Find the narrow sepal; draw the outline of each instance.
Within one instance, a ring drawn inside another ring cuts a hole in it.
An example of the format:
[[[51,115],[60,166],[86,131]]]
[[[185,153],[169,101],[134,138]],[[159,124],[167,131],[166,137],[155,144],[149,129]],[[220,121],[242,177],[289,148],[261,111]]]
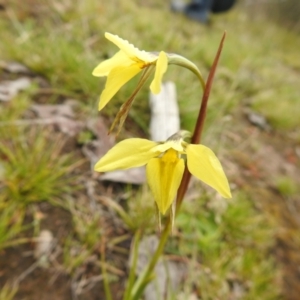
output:
[[[117,144],[111,149],[98,161],[94,167],[95,171],[102,172],[106,172],[121,169],[126,169],[140,166],[144,165],[153,157],[158,154],[150,150],[157,144],[155,142],[145,139],[135,138],[124,140]]]

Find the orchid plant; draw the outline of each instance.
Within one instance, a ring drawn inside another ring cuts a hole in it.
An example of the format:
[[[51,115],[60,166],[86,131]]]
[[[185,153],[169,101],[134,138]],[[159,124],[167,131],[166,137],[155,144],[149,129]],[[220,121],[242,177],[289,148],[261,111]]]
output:
[[[136,95],[154,71],[154,77],[150,85],[150,89],[155,95],[160,92],[163,75],[167,70],[169,64],[175,64],[189,69],[197,76],[203,89],[203,95],[197,122],[190,143],[185,140],[191,136],[189,132],[182,130],[174,134],[165,141],[157,142],[139,138],[132,138],[121,141],[110,150],[97,162],[94,168],[96,172],[107,172],[120,169],[126,169],[146,165],[146,171],[148,184],[153,195],[158,212],[164,215],[169,211],[171,216],[162,233],[159,245],[153,257],[140,277],[134,282],[129,282],[124,296],[125,300],[139,299],[147,283],[151,278],[152,272],[162,252],[176,215],[175,208],[179,209],[188,185],[191,174],[214,189],[225,198],[231,198],[231,194],[229,184],[220,162],[211,149],[199,143],[201,138],[211,86],[219,58],[222,50],[225,34],[222,39],[210,73],[206,83],[196,65],[180,55],[163,52],[148,52],[139,50],[127,41],[122,39],[116,35],[105,33],[105,37],[120,49],[113,57],[99,64],[93,71],[94,76],[107,76],[107,81],[105,87],[100,97],[99,110],[103,109],[123,85],[143,70],[141,78],[134,92],[122,106],[110,130],[111,131],[118,122],[119,126],[118,131],[120,131]],[[159,216],[159,227],[161,227]]]

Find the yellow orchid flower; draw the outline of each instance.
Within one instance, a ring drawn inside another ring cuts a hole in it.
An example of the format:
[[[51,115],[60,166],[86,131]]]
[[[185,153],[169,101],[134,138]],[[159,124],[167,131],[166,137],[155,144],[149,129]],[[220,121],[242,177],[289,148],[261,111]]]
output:
[[[105,106],[123,85],[145,68],[155,65],[156,67],[154,78],[150,86],[151,91],[155,94],[159,94],[161,87],[162,75],[166,72],[168,63],[168,58],[165,52],[161,51],[159,54],[150,52],[142,51],[135,47],[127,41],[118,36],[106,32],[105,37],[121,49],[111,58],[99,64],[94,70],[92,74],[97,77],[108,76],[105,88],[100,96],[99,109],[100,110]]]
[[[199,79],[204,91],[205,83],[201,74],[196,65],[187,59],[179,55],[173,53],[157,52],[150,52],[142,51],[135,47],[126,40],[123,39],[116,35],[106,32],[105,37],[120,49],[114,56],[109,59],[102,62],[94,69],[92,74],[97,77],[102,77],[107,76],[107,81],[104,89],[100,97],[99,106],[99,111],[106,106],[106,105],[123,85],[143,70],[148,71],[143,79],[142,85],[151,74],[151,72],[155,66],[154,78],[150,86],[150,90],[155,94],[160,93],[162,78],[167,69],[168,64],[175,64],[186,68],[192,71]]]
[[[225,174],[219,161],[211,149],[202,145],[189,144],[183,140],[187,132],[181,131],[171,136],[166,142],[159,143],[145,139],[133,138],[122,141],[114,146],[107,154],[98,161],[93,169],[98,172],[106,172],[121,169],[125,169],[147,165],[146,169],[147,179],[149,185],[152,192],[159,211],[163,214],[165,214],[175,199],[177,191],[182,179],[185,164],[182,156],[186,156],[187,166],[190,173],[213,188],[225,198],[231,198],[230,188]]]

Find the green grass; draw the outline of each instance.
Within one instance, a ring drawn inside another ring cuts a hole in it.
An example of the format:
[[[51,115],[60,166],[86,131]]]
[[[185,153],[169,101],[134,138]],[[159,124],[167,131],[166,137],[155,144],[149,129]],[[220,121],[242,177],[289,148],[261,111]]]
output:
[[[166,5],[157,4],[154,8],[121,1],[119,9],[115,10],[109,5],[104,6],[91,0],[75,7],[63,6],[59,12],[51,2],[45,1],[41,7],[48,10],[48,18],[42,19],[25,18],[19,21],[17,12],[8,14],[9,21],[2,19],[0,24],[5,42],[0,45],[2,56],[24,62],[33,70],[49,79],[54,88],[59,92],[78,97],[94,111],[98,97],[104,84],[104,80],[95,78],[90,75],[92,70],[99,62],[115,53],[118,49],[102,37],[105,31],[115,33],[128,40],[141,49],[150,50],[164,50],[181,54],[195,62],[206,77],[223,31],[227,30],[228,34],[211,98],[208,119],[209,124],[213,124],[223,115],[229,112],[239,103],[250,99],[254,108],[267,116],[274,127],[288,129],[297,127],[298,112],[296,102],[299,97],[299,90],[297,86],[297,72],[292,72],[298,63],[297,59],[299,40],[296,35],[265,21],[259,20],[248,27],[249,19],[244,12],[230,12],[210,29],[195,22],[190,22],[179,15],[170,14]],[[192,74],[185,70],[171,66],[165,78],[176,81],[184,128],[191,129],[196,115],[196,110],[201,96],[201,89]],[[120,104],[130,95],[136,80],[132,81],[119,92],[103,113],[107,115],[114,115]],[[143,100],[147,97],[148,90],[144,89],[137,99],[139,111],[135,114],[135,106],[131,114],[144,130],[148,126],[139,119],[140,112],[148,113],[147,103]],[[163,14],[165,22],[160,26],[153,26],[152,19],[160,19]],[[130,15],[134,16],[134,22],[127,22]],[[147,31],[146,38],[139,33]],[[162,33],[161,26],[167,28]],[[145,15],[152,15],[148,19]],[[266,28],[262,33],[261,28]]]
[[[10,102],[3,104],[0,108],[0,112],[3,117],[0,127],[0,191],[1,195],[0,204],[0,248],[6,247],[14,244],[18,244],[18,239],[14,240],[19,234],[29,227],[33,227],[34,223],[23,223],[25,216],[29,214],[32,209],[31,205],[35,203],[48,202],[54,205],[66,206],[66,203],[62,200],[65,194],[69,194],[79,188],[75,188],[77,179],[71,173],[81,164],[80,160],[75,159],[74,155],[62,153],[67,141],[59,134],[50,129],[47,129],[42,126],[37,126],[28,122],[26,124],[18,123],[32,102],[32,97],[36,88],[32,88],[17,96]],[[26,242],[25,238],[19,242]]]
[[[235,296],[232,286],[236,285],[243,295],[241,299],[278,299],[279,290],[270,285],[270,281],[277,279],[274,270],[274,262],[270,259],[266,259],[274,242],[275,231],[270,222],[260,213],[254,209],[247,195],[241,193],[235,195],[234,199],[228,203],[223,200],[204,197],[190,202],[185,202],[176,221],[176,228],[181,231],[177,243],[171,246],[170,251],[175,246],[179,254],[193,257],[194,263],[190,265],[190,288],[193,286],[200,290],[202,299],[230,298]]]
[[[4,170],[4,179],[2,189],[2,193],[11,201],[17,202],[25,206],[31,203],[43,201],[49,201],[54,203],[59,196],[64,193],[70,193],[74,179],[65,175],[77,166],[71,159],[70,155],[62,155],[61,152],[64,143],[63,139],[59,136],[52,138],[53,133],[49,131],[36,128],[11,128],[7,127],[0,133],[3,141],[0,147],[0,153],[4,160],[3,166]]]
[[[104,32],[108,31],[128,40],[140,49],[173,52],[183,55],[197,64],[206,79],[224,30],[227,30],[227,37],[212,90],[204,136],[204,141],[218,142],[227,119],[240,107],[247,105],[265,116],[274,128],[286,132],[299,130],[299,57],[300,39],[296,34],[260,18],[252,22],[252,16],[248,16],[241,6],[225,15],[213,17],[213,24],[208,27],[190,21],[180,15],[170,13],[168,4],[155,0],[148,5],[135,1],[113,1],[105,4],[95,0],[77,1],[75,6],[62,0],[60,5],[48,0],[38,2],[37,8],[11,0],[6,11],[0,11],[0,60],[17,60],[50,82],[52,93],[49,103],[59,103],[63,98],[74,98],[80,101],[79,113],[82,119],[97,115],[97,101],[106,81],[90,75],[96,65],[114,54],[118,49],[104,38]],[[0,106],[1,121],[7,124],[0,127],[0,243],[3,247],[21,234],[24,229],[23,219],[31,207],[42,201],[62,205],[69,210],[72,216],[72,232],[63,243],[63,266],[68,274],[74,274],[94,253],[98,253],[99,241],[105,234],[101,216],[82,205],[70,205],[63,196],[72,194],[75,181],[72,173],[77,166],[76,159],[63,151],[64,141],[62,137],[48,130],[35,127],[16,126],[17,120],[21,119],[36,97],[39,86],[34,85],[11,101]],[[192,202],[186,201],[175,224],[180,233],[171,240],[167,250],[187,257],[190,272],[183,289],[188,295],[194,288],[201,291],[201,299],[230,299],[235,287],[243,292],[242,299],[279,299],[278,290],[274,287],[278,280],[276,268],[270,254],[275,239],[271,221],[253,207],[253,197],[238,192],[231,203],[225,203],[220,199],[215,203],[211,195]],[[146,187],[137,191],[127,190],[126,202],[112,206],[106,204],[106,209],[116,209],[119,222],[132,233],[141,228],[147,232],[156,232],[155,211],[152,198]],[[173,80],[176,84],[183,128],[192,130],[202,94],[200,86],[194,75],[187,70],[171,65],[163,80]],[[136,99],[125,128],[129,134],[140,132],[147,135],[149,121],[148,88],[144,87]],[[120,90],[101,114],[111,120],[118,110],[121,103],[130,96],[139,78],[135,78]],[[294,182],[280,177],[276,185],[282,194],[290,195],[295,193]],[[84,131],[78,139],[81,143],[92,138]],[[199,194],[202,190],[198,186],[195,191]],[[152,20],[159,20],[158,25]]]
[[[35,223],[34,219],[32,223],[24,222],[25,216],[31,214],[32,209],[31,205],[35,203],[45,202],[66,207],[66,203],[63,200],[65,194],[71,193],[75,190],[76,178],[69,173],[80,164],[72,160],[71,156],[61,153],[64,142],[60,137],[53,138],[53,132],[36,128],[18,128],[12,127],[0,128],[0,134],[2,142],[0,145],[0,152],[2,172],[0,179],[0,190],[1,194],[0,205],[0,248],[11,245],[18,244],[18,239],[13,241],[19,234],[29,227],[34,227]],[[27,241],[21,239],[20,243]]]
[[[3,196],[0,199],[0,249],[4,248],[11,244],[11,241],[23,231],[25,230],[23,223],[25,213],[24,209],[17,204],[10,201],[5,200]]]

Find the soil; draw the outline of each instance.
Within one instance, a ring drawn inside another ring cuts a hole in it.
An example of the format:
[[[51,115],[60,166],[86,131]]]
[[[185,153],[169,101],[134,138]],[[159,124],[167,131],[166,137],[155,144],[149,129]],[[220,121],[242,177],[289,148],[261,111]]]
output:
[[[47,265],[37,264],[37,260],[34,255],[35,243],[31,238],[33,234],[32,230],[23,233],[21,237],[28,237],[30,241],[25,244],[12,247],[6,248],[0,252],[0,287],[4,287],[5,283],[17,284],[19,290],[13,299],[18,300],[49,300],[55,299],[60,300],[75,299],[79,300],[90,299],[105,299],[102,278],[98,278],[102,271],[97,265],[97,261],[100,260],[100,247],[94,251],[93,255],[87,258],[86,261],[81,268],[77,268],[75,273],[70,273],[62,267],[62,246],[66,239],[73,231],[72,217],[69,212],[62,208],[53,206],[48,203],[41,203],[36,205],[36,208],[42,216],[42,218],[40,226],[41,230],[46,229],[55,234],[55,239],[56,245],[52,252]],[[111,271],[116,274],[117,279],[112,281],[111,288],[114,293],[114,299],[121,299],[121,292],[124,290],[127,259],[127,255],[119,254],[114,253],[113,249],[106,249],[106,262],[112,262],[116,269]],[[116,229],[113,224],[110,224],[111,229],[106,230],[120,237],[124,232],[122,228]],[[117,245],[128,249],[130,246],[130,238]],[[107,219],[114,220],[114,216],[106,215]],[[31,218],[27,218],[26,223],[32,224]]]

